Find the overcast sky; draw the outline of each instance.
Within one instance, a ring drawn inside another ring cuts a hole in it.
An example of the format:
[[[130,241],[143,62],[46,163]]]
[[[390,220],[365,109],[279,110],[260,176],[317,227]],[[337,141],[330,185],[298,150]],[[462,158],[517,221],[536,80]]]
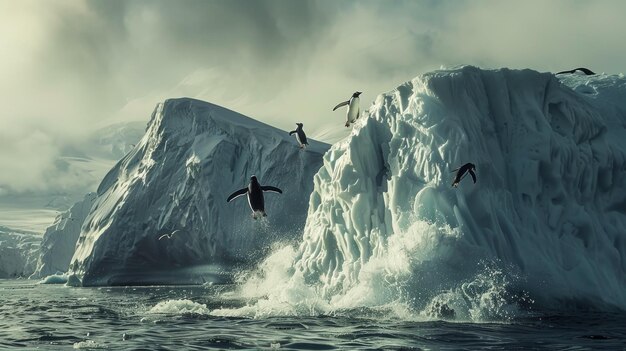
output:
[[[28,191],[54,185],[47,173],[63,146],[81,138],[96,126],[103,126],[114,121],[147,120],[156,103],[168,97],[190,96],[218,104],[287,130],[302,121],[310,135],[344,128],[344,112],[330,112],[333,106],[357,90],[363,91],[362,104],[366,108],[376,96],[422,73],[445,66],[471,64],[486,68],[510,67],[552,71],[585,66],[597,72],[618,73],[625,71],[626,46],[622,40],[626,29],[626,1],[578,1],[574,0],[528,1],[281,1],[128,1],[108,0],[86,1],[56,1],[0,0],[0,94],[3,107],[0,113],[0,190]]]

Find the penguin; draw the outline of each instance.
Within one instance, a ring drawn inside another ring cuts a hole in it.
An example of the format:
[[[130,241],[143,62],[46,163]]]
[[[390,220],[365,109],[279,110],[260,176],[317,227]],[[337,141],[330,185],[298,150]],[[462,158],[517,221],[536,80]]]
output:
[[[359,96],[362,92],[356,91],[349,100],[340,103],[333,108],[333,112],[338,108],[343,106],[348,105],[348,108],[346,116],[347,121],[344,127],[349,127],[350,123],[354,123],[358,119],[360,115]]]
[[[576,72],[576,71],[580,71],[586,75],[595,75],[596,73],[586,68],[580,67],[582,68],[577,68],[572,70],[564,71],[559,72],[554,75],[563,74],[568,74],[566,73],[572,74]]]
[[[295,131],[290,131],[289,134],[290,136],[294,134],[295,132],[296,136],[296,139],[300,146],[300,148],[304,148],[309,145],[307,139],[306,135],[302,129],[303,125],[302,123],[296,123],[297,127]]]
[[[256,175],[252,175],[250,179],[250,184],[245,188],[238,190],[233,193],[227,198],[227,202],[230,202],[236,198],[245,195],[247,195],[249,205],[253,213],[252,215],[254,219],[257,219],[257,215],[262,215],[260,216],[266,217],[267,215],[264,208],[264,199],[263,192],[266,191],[274,192],[282,194],[282,190],[276,187],[270,186],[261,186],[257,179]]]
[[[474,164],[470,163],[467,163],[462,166],[461,167],[454,170],[451,172],[457,172],[454,180],[452,184],[452,186],[456,188],[461,180],[467,175],[466,173],[470,174],[473,180],[474,184],[476,183],[476,176],[474,172],[476,168]]]

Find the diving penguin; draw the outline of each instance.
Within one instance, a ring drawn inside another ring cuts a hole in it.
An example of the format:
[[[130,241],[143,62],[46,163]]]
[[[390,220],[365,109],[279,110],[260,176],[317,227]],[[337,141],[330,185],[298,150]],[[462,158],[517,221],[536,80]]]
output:
[[[454,180],[452,184],[453,187],[457,187],[460,181],[467,175],[466,173],[470,174],[474,183],[476,183],[476,176],[474,172],[476,168],[474,164],[470,163],[467,163],[462,166],[461,167],[454,170],[451,172],[457,172]]]
[[[245,188],[239,190],[233,193],[228,197],[227,202],[229,202],[238,197],[245,195],[247,195],[248,201],[250,207],[253,212],[253,218],[257,220],[257,214],[266,217],[267,216],[265,212],[264,205],[264,199],[263,192],[266,191],[274,192],[282,194],[282,190],[278,188],[271,186],[261,186],[254,174],[250,179],[250,184]]]
[[[555,75],[561,74],[565,74],[570,73],[568,74],[573,74],[578,71],[579,71],[585,74],[586,75],[593,75],[597,74],[587,68],[581,67],[579,68],[578,68],[566,71],[563,71],[555,73]]]
[[[289,135],[293,135],[295,132],[296,136],[296,139],[300,146],[300,148],[304,148],[309,145],[307,139],[306,135],[302,129],[303,125],[302,123],[297,123],[296,122],[297,126],[296,130],[292,131],[289,132]]]
[[[356,91],[349,100],[340,103],[333,108],[333,112],[338,108],[343,106],[348,105],[348,108],[346,116],[347,120],[345,126],[349,127],[350,123],[354,123],[358,119],[360,115],[359,96],[362,92]]]

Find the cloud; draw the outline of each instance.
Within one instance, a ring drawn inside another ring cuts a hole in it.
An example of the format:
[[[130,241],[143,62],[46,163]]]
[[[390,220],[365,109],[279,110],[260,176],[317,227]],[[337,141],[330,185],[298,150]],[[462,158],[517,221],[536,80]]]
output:
[[[114,121],[147,120],[155,104],[168,97],[189,96],[219,104],[284,129],[289,129],[297,122],[302,122],[310,135],[348,133],[343,126],[343,112],[332,112],[331,108],[356,90],[363,91],[364,106],[377,96],[422,73],[444,66],[471,64],[487,67],[527,67],[550,72],[584,65],[598,72],[623,73],[623,59],[626,53],[619,34],[625,32],[626,24],[620,17],[626,10],[626,3],[619,1],[588,2],[559,0],[551,1],[341,1],[194,1],[93,0],[68,2],[57,0],[42,2],[24,1],[0,2],[0,77],[0,93],[6,102],[0,117],[4,145],[22,145],[0,150],[0,161],[4,167],[0,187],[36,191],[61,186],[45,174],[55,167],[54,160],[69,143],[77,143],[96,127]],[[20,177],[20,172],[29,172],[30,176]]]

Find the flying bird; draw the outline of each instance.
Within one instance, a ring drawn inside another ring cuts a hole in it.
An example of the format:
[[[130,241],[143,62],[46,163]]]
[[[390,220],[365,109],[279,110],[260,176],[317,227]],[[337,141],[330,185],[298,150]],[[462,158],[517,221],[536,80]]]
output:
[[[180,232],[180,230],[176,230],[171,233],[167,234],[165,234],[161,235],[158,239],[159,241],[165,238],[168,239],[172,239],[173,236],[179,232]]]

